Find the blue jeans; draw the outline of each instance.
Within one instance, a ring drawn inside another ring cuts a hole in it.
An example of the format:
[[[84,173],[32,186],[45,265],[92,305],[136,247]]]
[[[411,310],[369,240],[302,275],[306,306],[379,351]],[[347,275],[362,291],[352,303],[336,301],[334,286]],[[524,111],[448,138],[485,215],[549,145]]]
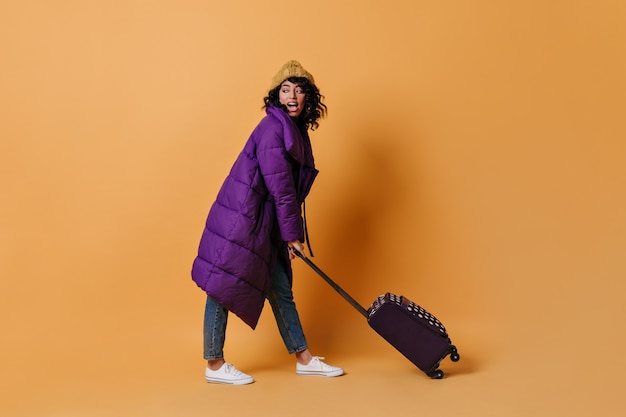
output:
[[[302,351],[308,348],[294,300],[284,258],[279,255],[271,278],[270,289],[267,297],[275,317],[280,334],[287,349],[290,354]],[[228,318],[228,311],[220,304],[211,297],[207,296],[204,319],[204,358],[208,360],[221,359],[225,356],[223,352],[225,340],[226,327]]]

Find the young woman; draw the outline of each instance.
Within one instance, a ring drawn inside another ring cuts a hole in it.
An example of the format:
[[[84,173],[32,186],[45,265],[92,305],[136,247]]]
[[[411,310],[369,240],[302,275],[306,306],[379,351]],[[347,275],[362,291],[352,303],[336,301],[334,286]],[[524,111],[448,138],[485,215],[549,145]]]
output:
[[[291,261],[294,257],[293,248],[304,254],[306,221],[302,218],[301,207],[317,175],[308,130],[318,128],[318,120],[326,114],[326,107],[312,75],[296,61],[288,61],[273,78],[268,96],[264,98],[266,115],[253,131],[223,184],[210,210],[192,269],[192,278],[207,294],[204,321],[204,357],[208,361],[204,377],[209,383],[248,384],[255,380],[225,361],[223,351],[228,313],[232,312],[252,328],[256,327],[265,299],[269,301],[286,348],[296,359],[296,373],[300,375],[340,376],[344,369],[328,365],[309,351],[293,298]]]

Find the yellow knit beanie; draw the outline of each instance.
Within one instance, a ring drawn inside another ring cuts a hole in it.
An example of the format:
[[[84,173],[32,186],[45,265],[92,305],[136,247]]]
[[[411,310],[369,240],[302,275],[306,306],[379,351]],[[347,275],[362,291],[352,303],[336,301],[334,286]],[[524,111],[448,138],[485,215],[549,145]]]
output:
[[[272,83],[270,89],[271,90],[277,87],[285,80],[291,77],[302,77],[308,79],[314,85],[314,79],[312,75],[304,69],[298,61],[294,60],[290,60],[285,64],[283,66],[273,78]]]

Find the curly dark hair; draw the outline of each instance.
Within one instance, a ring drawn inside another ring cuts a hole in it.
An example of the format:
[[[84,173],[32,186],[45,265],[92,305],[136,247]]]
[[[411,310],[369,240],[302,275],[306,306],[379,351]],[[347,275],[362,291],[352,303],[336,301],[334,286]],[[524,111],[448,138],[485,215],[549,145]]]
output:
[[[313,130],[317,129],[319,125],[318,120],[327,115],[327,107],[322,101],[324,97],[319,91],[317,87],[306,78],[302,77],[291,77],[286,80],[296,84],[304,90],[305,94],[305,108],[297,119],[297,123],[306,130],[310,129]],[[286,106],[282,105],[279,100],[279,91],[282,84],[269,91],[268,95],[264,99],[264,108],[274,105],[287,111]]]

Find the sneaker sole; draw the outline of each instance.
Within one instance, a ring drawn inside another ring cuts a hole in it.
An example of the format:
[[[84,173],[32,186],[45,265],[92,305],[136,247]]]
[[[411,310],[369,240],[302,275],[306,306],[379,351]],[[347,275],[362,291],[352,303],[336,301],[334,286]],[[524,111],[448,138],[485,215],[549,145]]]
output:
[[[344,374],[344,372],[341,368],[341,370],[331,371],[332,372],[311,371],[296,371],[297,376],[298,375],[305,376],[318,376],[331,377],[335,377],[340,376]]]
[[[254,382],[253,378],[248,379],[236,380],[230,380],[214,378],[205,378],[205,380],[209,383],[223,384],[234,385],[243,385],[250,384]]]

